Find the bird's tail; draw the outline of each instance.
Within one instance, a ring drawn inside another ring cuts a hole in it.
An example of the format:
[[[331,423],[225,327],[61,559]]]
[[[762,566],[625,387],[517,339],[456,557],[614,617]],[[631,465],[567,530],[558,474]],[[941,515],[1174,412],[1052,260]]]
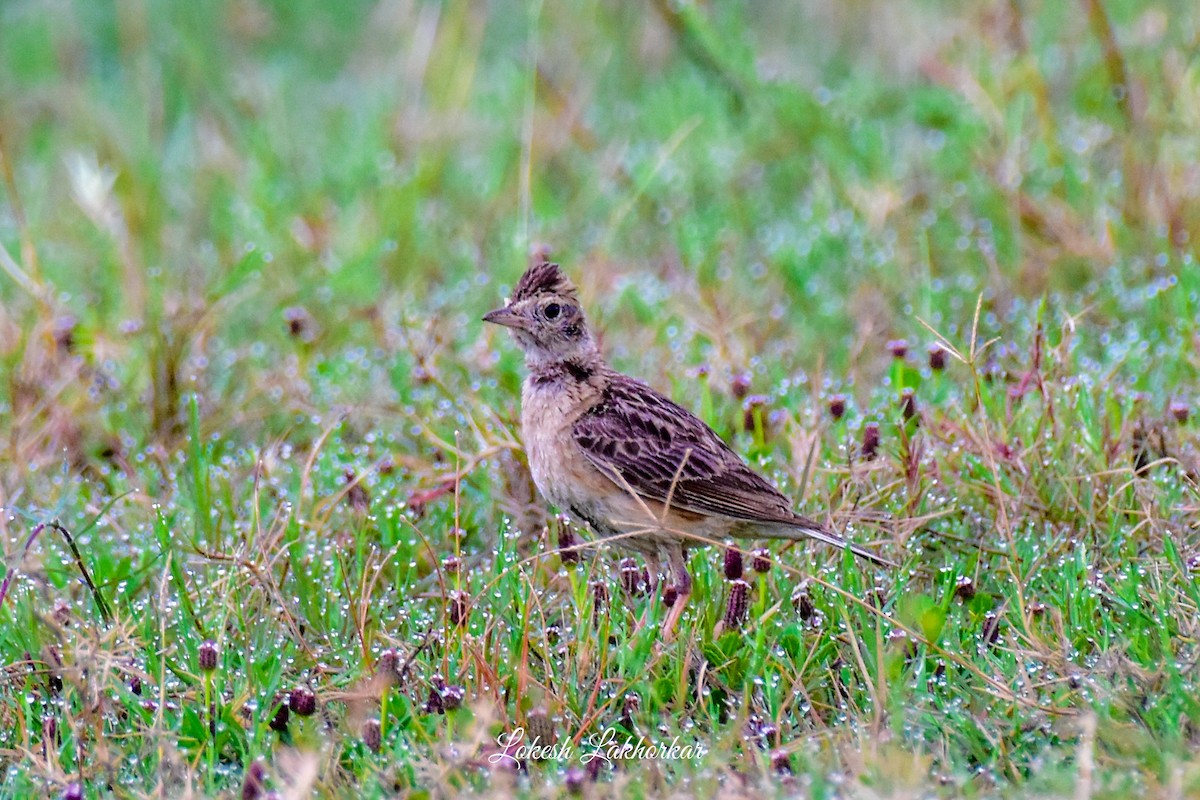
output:
[[[755,531],[756,535],[768,538],[794,540],[813,539],[840,549],[846,550],[879,566],[895,567],[895,564],[859,546],[849,542],[815,522],[801,517],[793,524],[779,523],[761,526]]]

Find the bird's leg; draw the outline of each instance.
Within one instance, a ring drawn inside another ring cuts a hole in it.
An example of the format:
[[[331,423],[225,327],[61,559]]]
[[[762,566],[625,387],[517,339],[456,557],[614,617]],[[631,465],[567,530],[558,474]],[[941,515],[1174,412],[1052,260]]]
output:
[[[673,580],[673,587],[676,593],[676,598],[663,624],[662,636],[665,641],[673,641],[676,626],[691,593],[692,583],[683,549],[679,543],[673,543],[668,550],[668,564]]]

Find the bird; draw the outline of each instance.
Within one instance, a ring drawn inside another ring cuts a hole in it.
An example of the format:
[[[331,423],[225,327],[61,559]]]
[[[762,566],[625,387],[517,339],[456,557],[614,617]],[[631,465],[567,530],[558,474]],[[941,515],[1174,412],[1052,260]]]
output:
[[[508,328],[523,352],[528,373],[521,391],[521,435],[534,483],[544,499],[607,542],[643,556],[654,585],[665,562],[674,598],[661,629],[664,640],[670,641],[693,588],[686,553],[690,544],[740,538],[815,539],[884,566],[887,560],[850,543],[817,522],[795,512],[789,499],[747,464],[722,438],[698,417],[647,384],[609,367],[588,325],[576,288],[558,264],[542,259],[525,270],[504,305],[484,315],[482,321]]]

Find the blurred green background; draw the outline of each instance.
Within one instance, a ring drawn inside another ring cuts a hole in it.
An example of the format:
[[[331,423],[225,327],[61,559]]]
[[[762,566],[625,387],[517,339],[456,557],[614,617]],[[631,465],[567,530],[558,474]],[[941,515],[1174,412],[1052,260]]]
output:
[[[748,317],[768,356],[810,369],[822,360],[841,372],[882,336],[922,334],[915,315],[954,336],[982,292],[993,335],[1043,295],[1070,297],[1073,314],[1089,309],[1098,325],[1139,318],[1149,347],[1187,340],[1145,311],[1146,287],[1190,267],[1197,225],[1195,13],[1190,4],[1110,3],[1095,21],[1087,3],[719,4],[115,3],[10,2],[2,9],[4,155],[38,256],[24,271],[100,344],[133,349],[160,329],[194,327],[267,348],[209,372],[207,380],[254,375],[285,347],[276,309],[303,304],[334,342],[363,342],[372,320],[451,318],[459,330],[514,280],[531,246],[542,242],[579,277],[620,331],[701,308],[697,319],[682,320],[681,346],[714,315]],[[9,343],[31,299],[10,279],[3,284]],[[11,199],[5,207],[4,243],[18,256],[22,229]],[[255,381],[230,380],[231,392],[252,392]],[[1098,29],[1123,39],[1114,56]],[[137,337],[120,333],[126,322],[142,325]]]

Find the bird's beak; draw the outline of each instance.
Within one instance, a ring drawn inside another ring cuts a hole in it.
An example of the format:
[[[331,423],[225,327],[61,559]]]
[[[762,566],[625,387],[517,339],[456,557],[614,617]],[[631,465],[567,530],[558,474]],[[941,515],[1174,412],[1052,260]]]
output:
[[[513,311],[508,306],[491,311],[482,317],[483,321],[511,328],[526,330],[528,329],[528,324],[524,318]]]

